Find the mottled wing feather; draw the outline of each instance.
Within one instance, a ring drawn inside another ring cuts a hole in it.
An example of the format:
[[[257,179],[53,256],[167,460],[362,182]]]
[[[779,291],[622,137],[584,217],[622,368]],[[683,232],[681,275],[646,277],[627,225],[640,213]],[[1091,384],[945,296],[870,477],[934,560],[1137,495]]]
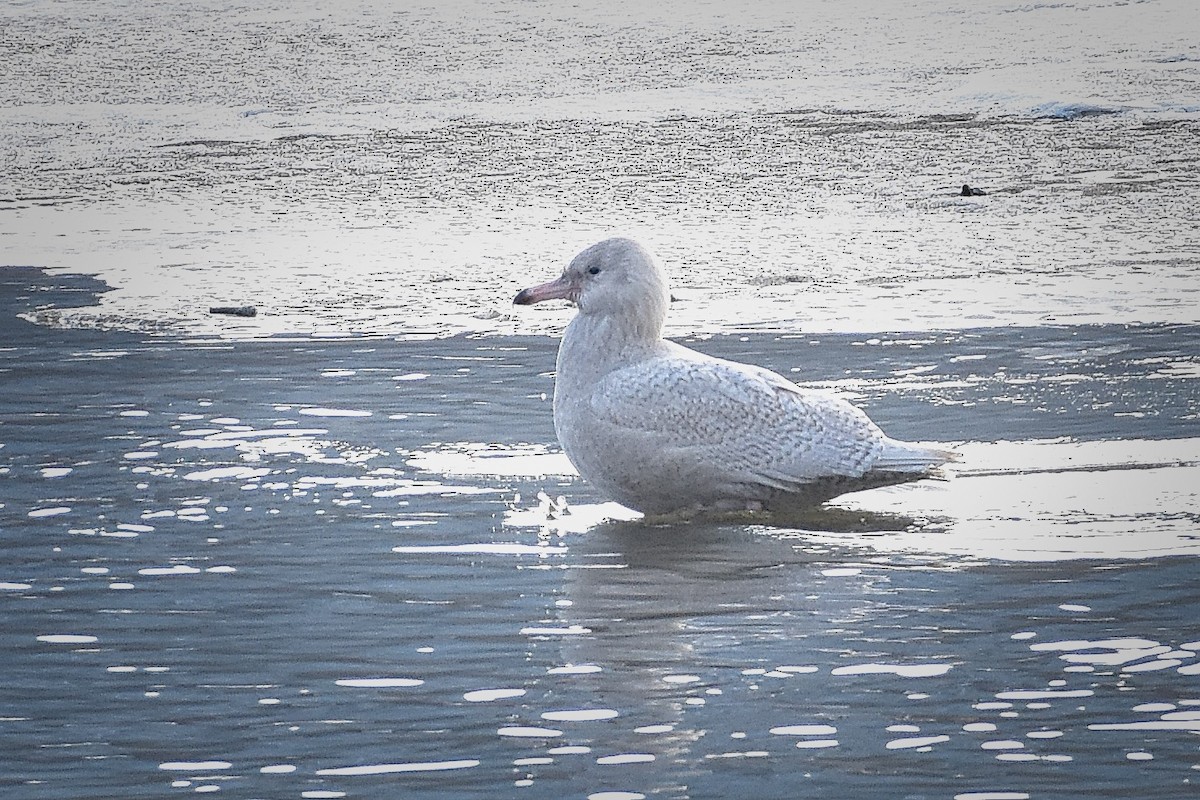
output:
[[[589,405],[599,419],[661,447],[727,471],[731,481],[758,483],[786,490],[826,476],[859,476],[869,469],[885,437],[864,413],[839,398],[803,390],[778,375],[759,368],[711,358],[664,357],[643,362],[610,373],[597,386]]]

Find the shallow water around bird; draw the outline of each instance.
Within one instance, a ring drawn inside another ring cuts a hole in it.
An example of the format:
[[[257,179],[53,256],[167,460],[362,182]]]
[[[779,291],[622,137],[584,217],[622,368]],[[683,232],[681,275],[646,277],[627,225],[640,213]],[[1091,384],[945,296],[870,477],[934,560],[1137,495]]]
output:
[[[986,330],[899,340],[841,335],[711,337],[694,345],[848,392],[895,436],[958,443],[964,457],[947,479],[849,496],[800,527],[749,520],[651,526],[598,497],[575,477],[554,444],[548,399],[555,341],[542,337],[465,337],[421,342],[380,339],[219,342],[44,329],[12,322],[2,364],[6,393],[0,427],[3,650],[0,725],[5,791],[15,797],[180,796],[211,792],[241,797],[772,797],[874,795],[886,784],[890,797],[1186,797],[1200,774],[1200,604],[1194,587],[1197,549],[1196,329],[1111,326]]]

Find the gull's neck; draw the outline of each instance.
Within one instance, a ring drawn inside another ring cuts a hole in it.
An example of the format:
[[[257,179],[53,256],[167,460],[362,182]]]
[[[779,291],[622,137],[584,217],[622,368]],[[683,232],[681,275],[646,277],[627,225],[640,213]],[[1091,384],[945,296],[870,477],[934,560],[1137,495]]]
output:
[[[662,319],[649,319],[645,316],[579,313],[570,323],[564,333],[557,358],[556,392],[567,392],[593,384],[615,369],[633,364],[658,354],[666,344],[661,337]]]

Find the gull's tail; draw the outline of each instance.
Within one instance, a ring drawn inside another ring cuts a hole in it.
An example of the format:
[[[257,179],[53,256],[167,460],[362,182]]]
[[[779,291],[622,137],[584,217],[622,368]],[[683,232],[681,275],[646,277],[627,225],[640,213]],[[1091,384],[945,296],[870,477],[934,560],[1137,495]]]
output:
[[[883,471],[921,473],[931,471],[948,462],[958,460],[959,453],[920,443],[904,442],[889,438],[885,440],[881,452],[871,467],[871,471]]]

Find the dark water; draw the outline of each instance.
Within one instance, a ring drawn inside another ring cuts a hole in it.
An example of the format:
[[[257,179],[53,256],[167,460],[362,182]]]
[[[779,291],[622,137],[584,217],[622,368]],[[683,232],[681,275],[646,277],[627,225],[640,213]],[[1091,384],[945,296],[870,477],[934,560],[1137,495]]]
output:
[[[1189,798],[1200,775],[1200,593],[1197,589],[1197,329],[1183,326],[997,329],[886,337],[716,337],[697,346],[850,391],[895,436],[962,443],[966,464],[952,481],[885,492],[890,511],[930,510],[914,531],[852,533],[712,522],[656,529],[631,521],[600,522],[604,500],[558,466],[549,408],[555,341],[537,337],[209,342],[34,327],[11,316],[36,304],[86,302],[98,286],[84,280],[4,270],[0,375],[0,793],[9,798],[160,797],[212,792],[238,797],[793,798],[797,797],[982,798]],[[1056,455],[1036,470],[1009,463],[1046,451]],[[849,508],[873,508],[875,493],[844,499]]]

